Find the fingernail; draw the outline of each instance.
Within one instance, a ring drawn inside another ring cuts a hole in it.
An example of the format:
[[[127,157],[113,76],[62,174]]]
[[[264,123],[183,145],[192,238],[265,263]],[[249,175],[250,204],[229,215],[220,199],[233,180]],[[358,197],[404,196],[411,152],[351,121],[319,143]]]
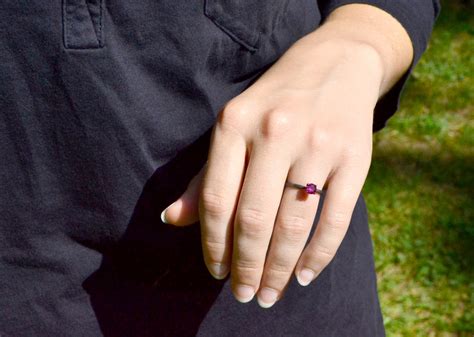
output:
[[[264,287],[261,291],[260,291],[258,296],[257,299],[259,305],[264,308],[268,308],[272,306],[276,301],[278,296],[278,292],[273,289]]]
[[[168,224],[169,224],[171,223],[167,221],[166,216],[166,212],[174,203],[174,202],[171,204],[163,210],[160,216],[162,222]]]
[[[251,287],[246,285],[238,285],[236,288],[236,297],[239,302],[244,303],[251,301],[255,294],[255,290]]]
[[[166,213],[165,215],[167,208],[164,210],[163,210],[160,216],[162,222],[168,224],[169,224],[166,220]]]
[[[313,279],[315,275],[315,274],[312,270],[308,269],[304,269],[297,275],[297,279],[300,285],[305,286],[307,286]]]
[[[225,278],[227,274],[228,270],[228,266],[224,264],[214,263],[210,265],[210,270],[213,277],[220,280]]]

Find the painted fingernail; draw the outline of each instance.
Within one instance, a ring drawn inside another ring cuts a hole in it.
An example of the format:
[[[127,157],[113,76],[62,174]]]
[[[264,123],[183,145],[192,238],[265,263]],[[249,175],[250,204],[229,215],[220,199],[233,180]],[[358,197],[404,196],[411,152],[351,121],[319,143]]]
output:
[[[297,279],[300,285],[305,286],[307,286],[313,279],[315,275],[315,274],[312,270],[308,269],[304,269],[300,271],[301,272],[297,275]]]
[[[255,290],[251,287],[246,285],[238,285],[236,288],[236,297],[239,302],[244,303],[251,301],[255,294]]]
[[[264,308],[268,308],[272,306],[276,301],[278,296],[278,292],[273,289],[264,287],[261,291],[260,291],[258,296],[257,299],[259,305]]]
[[[228,268],[227,265],[216,263],[214,263],[210,265],[210,270],[213,277],[220,280],[225,278],[228,272]]]

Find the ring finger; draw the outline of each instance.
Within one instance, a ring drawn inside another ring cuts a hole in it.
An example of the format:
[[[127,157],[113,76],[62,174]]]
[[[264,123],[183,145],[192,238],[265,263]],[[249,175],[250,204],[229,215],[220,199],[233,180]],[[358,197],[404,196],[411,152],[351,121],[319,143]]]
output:
[[[266,262],[257,298],[259,305],[265,308],[272,306],[281,296],[293,273],[296,264],[303,250],[311,229],[317,210],[320,197],[318,193],[308,195],[305,190],[290,187],[286,187],[283,194],[277,216]],[[293,164],[288,173],[288,181],[304,185],[310,182],[316,184],[318,190],[322,189],[330,170],[330,166],[317,154],[313,154],[311,157],[305,156]]]

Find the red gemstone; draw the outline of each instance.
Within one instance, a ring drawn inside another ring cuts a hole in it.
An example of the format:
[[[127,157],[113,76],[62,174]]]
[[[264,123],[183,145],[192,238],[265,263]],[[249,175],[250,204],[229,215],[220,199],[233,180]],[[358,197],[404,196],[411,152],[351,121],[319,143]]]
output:
[[[307,184],[305,189],[308,194],[315,194],[316,192],[316,188],[317,188],[315,184],[309,183]]]

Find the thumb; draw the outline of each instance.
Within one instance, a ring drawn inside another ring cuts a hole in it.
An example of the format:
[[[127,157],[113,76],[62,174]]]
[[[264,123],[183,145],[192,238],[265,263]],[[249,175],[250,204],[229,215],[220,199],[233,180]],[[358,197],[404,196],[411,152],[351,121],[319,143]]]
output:
[[[187,226],[199,221],[199,210],[198,206],[199,198],[199,194],[205,166],[204,166],[196,176],[190,182],[186,190],[179,199],[178,199],[164,210],[161,214],[161,218],[162,222],[178,226]]]

